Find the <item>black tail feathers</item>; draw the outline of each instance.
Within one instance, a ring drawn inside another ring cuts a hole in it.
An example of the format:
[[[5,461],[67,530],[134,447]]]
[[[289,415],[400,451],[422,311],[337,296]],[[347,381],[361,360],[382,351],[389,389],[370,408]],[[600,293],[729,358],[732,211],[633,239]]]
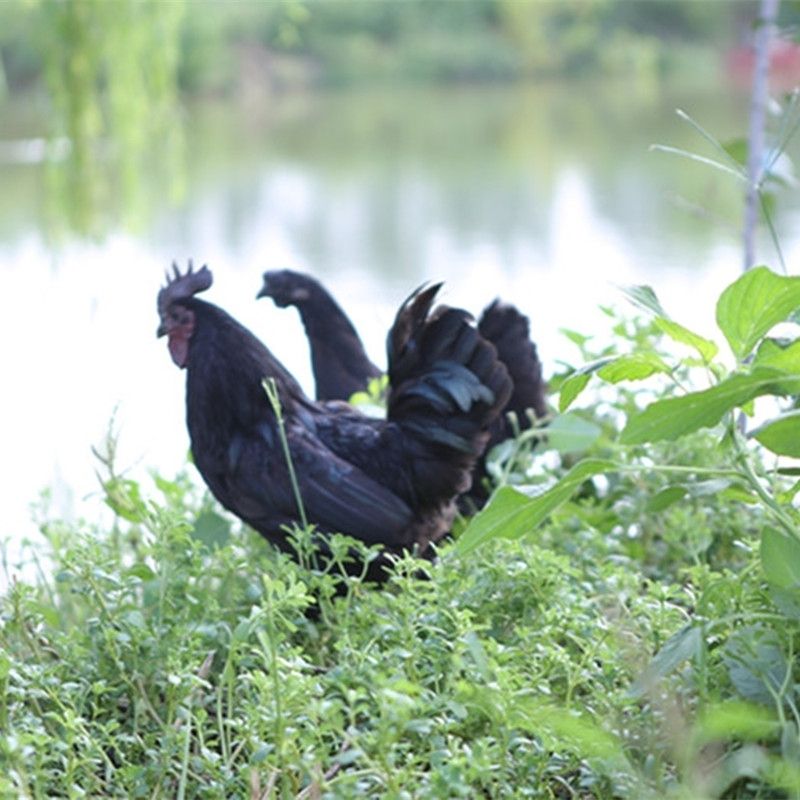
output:
[[[387,344],[390,386],[387,416],[417,438],[436,448],[450,450],[458,463],[468,465],[483,452],[488,436],[488,429],[504,408],[512,391],[512,384],[507,370],[498,358],[495,348],[485,340],[474,326],[467,311],[443,306],[431,309],[441,284],[420,288],[401,306],[389,335]]]
[[[479,333],[495,346],[499,358],[507,368],[513,382],[513,390],[505,411],[514,411],[521,421],[525,419],[525,411],[530,408],[539,419],[547,414],[546,385],[542,375],[542,366],[538,356],[536,345],[530,338],[530,326],[528,318],[512,305],[496,300],[484,310],[478,325]]]

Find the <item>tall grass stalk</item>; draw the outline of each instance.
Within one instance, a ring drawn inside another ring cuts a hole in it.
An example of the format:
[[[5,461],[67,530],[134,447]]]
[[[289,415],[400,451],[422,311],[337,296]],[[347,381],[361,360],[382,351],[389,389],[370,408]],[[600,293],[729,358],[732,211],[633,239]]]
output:
[[[289,447],[285,429],[285,423],[282,412],[282,406],[274,377],[262,380],[262,384],[274,413],[278,424],[280,438],[298,511],[303,528],[308,528],[308,523]]]

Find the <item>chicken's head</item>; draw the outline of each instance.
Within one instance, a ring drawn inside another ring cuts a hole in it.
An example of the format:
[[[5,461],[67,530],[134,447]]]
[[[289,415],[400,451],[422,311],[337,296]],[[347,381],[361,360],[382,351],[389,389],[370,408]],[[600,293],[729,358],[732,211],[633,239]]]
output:
[[[298,305],[309,299],[312,289],[316,282],[310,276],[290,270],[275,270],[263,272],[263,285],[256,298],[271,297],[276,306],[283,308],[292,305]]]
[[[168,339],[168,349],[175,364],[181,368],[185,368],[188,360],[189,343],[194,330],[195,320],[194,311],[185,305],[185,301],[196,294],[209,288],[213,280],[211,272],[205,265],[195,273],[191,260],[186,273],[182,274],[173,261],[173,276],[166,272],[167,284],[159,291],[157,305],[160,321],[157,333],[159,337],[166,335]]]

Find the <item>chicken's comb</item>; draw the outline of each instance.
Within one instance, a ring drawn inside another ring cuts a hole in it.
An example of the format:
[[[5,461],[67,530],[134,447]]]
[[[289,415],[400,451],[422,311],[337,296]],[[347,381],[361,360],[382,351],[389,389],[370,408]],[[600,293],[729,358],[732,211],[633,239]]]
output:
[[[205,264],[196,273],[193,268],[193,263],[191,258],[188,263],[188,269],[182,275],[175,261],[172,265],[173,275],[170,275],[169,270],[165,272],[167,283],[159,292],[157,302],[159,314],[163,316],[170,305],[175,301],[188,298],[207,289],[212,285],[213,279],[211,272]]]

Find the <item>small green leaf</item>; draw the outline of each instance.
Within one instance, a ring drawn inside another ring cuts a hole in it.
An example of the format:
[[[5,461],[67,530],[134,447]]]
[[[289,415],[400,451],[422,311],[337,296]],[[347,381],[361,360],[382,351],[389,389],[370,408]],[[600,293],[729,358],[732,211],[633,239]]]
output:
[[[124,614],[124,620],[132,627],[139,629],[143,629],[147,626],[143,614],[138,609],[134,609]]]
[[[589,382],[590,374],[586,373],[575,373],[565,380],[561,387],[559,398],[559,412],[564,413],[585,388]]]
[[[793,457],[800,457],[800,410],[793,410],[765,423],[751,433],[751,436],[772,452],[781,455]]]
[[[656,353],[634,353],[627,355],[623,355],[600,368],[597,373],[600,378],[614,384],[624,380],[642,380],[656,373],[671,373],[670,367]]]
[[[749,505],[756,505],[760,502],[755,494],[740,485],[733,484],[725,488],[719,493],[719,498]]]
[[[774,586],[783,589],[791,589],[800,588],[800,541],[774,528],[768,527],[762,532],[760,551],[762,566],[767,581]]]
[[[251,633],[252,629],[252,621],[249,619],[242,619],[237,625],[233,632],[231,645],[237,645],[247,640]]]
[[[45,622],[52,628],[58,628],[61,621],[58,609],[54,606],[46,603],[32,602],[30,604],[30,608],[41,615]]]
[[[671,673],[679,664],[688,659],[697,657],[702,651],[703,645],[703,637],[701,628],[691,625],[687,625],[669,638],[650,662],[642,674],[631,687],[630,694],[635,697],[642,697],[660,679]]]
[[[646,505],[647,512],[658,512],[666,509],[682,499],[687,493],[686,486],[668,486],[649,499]]]
[[[559,331],[568,339],[580,347],[583,347],[592,337],[588,335],[582,334],[573,330],[565,328],[560,328]]]
[[[488,684],[493,678],[488,657],[477,633],[473,630],[469,630],[463,635],[463,640],[478,672],[481,678]]]
[[[760,339],[777,324],[787,319],[800,305],[800,277],[787,277],[778,275],[762,265],[749,270],[723,291],[717,303],[716,314],[717,323],[726,337],[733,352],[740,361],[749,355]]]
[[[630,302],[644,310],[648,311],[658,317],[668,317],[660,303],[654,290],[648,285],[632,285],[625,287],[620,287],[622,292]]]
[[[800,377],[781,380],[786,374],[772,369],[760,368],[746,374],[737,374],[706,390],[690,393],[680,397],[668,398],[656,401],[642,411],[631,416],[620,437],[620,441],[625,444],[636,444],[666,440],[673,440],[704,427],[711,427],[719,423],[725,413],[746,403],[758,396],[766,394],[782,394],[792,391],[800,392]]]
[[[738,137],[722,143],[724,150],[738,163],[744,167],[747,163],[748,143],[746,138],[742,137]]]
[[[654,322],[658,329],[678,343],[692,347],[699,353],[704,364],[708,364],[718,352],[718,348],[715,343],[693,332],[671,319],[661,305],[655,293],[650,286],[643,285],[623,287],[622,291],[631,302],[654,315]]]
[[[227,544],[230,538],[230,522],[219,514],[212,510],[205,510],[198,515],[195,521],[192,536],[202,542],[210,548]]]
[[[155,579],[155,574],[151,568],[146,564],[142,562],[140,562],[133,565],[126,570],[124,574],[127,576],[134,576],[139,578],[144,581],[149,581]]]
[[[559,407],[559,412],[564,413],[572,403],[588,384],[590,375],[605,365],[615,360],[615,357],[604,357],[591,362],[576,370],[566,378],[563,381],[560,388]]]
[[[550,447],[563,454],[583,451],[590,447],[600,436],[602,431],[599,426],[573,413],[558,415],[547,428],[547,440]]]
[[[664,333],[678,343],[692,347],[695,351],[699,353],[704,364],[711,362],[718,352],[717,344],[695,333],[676,322],[670,319],[663,317],[657,317],[655,321],[656,326]]]
[[[456,543],[455,550],[460,555],[464,555],[476,549],[488,541],[497,538],[518,538],[534,529],[550,516],[552,512],[569,499],[583,482],[594,475],[616,470],[614,462],[597,459],[588,459],[578,463],[557,483],[550,489],[537,497],[531,498],[508,486],[499,489],[484,509],[473,517]]]

